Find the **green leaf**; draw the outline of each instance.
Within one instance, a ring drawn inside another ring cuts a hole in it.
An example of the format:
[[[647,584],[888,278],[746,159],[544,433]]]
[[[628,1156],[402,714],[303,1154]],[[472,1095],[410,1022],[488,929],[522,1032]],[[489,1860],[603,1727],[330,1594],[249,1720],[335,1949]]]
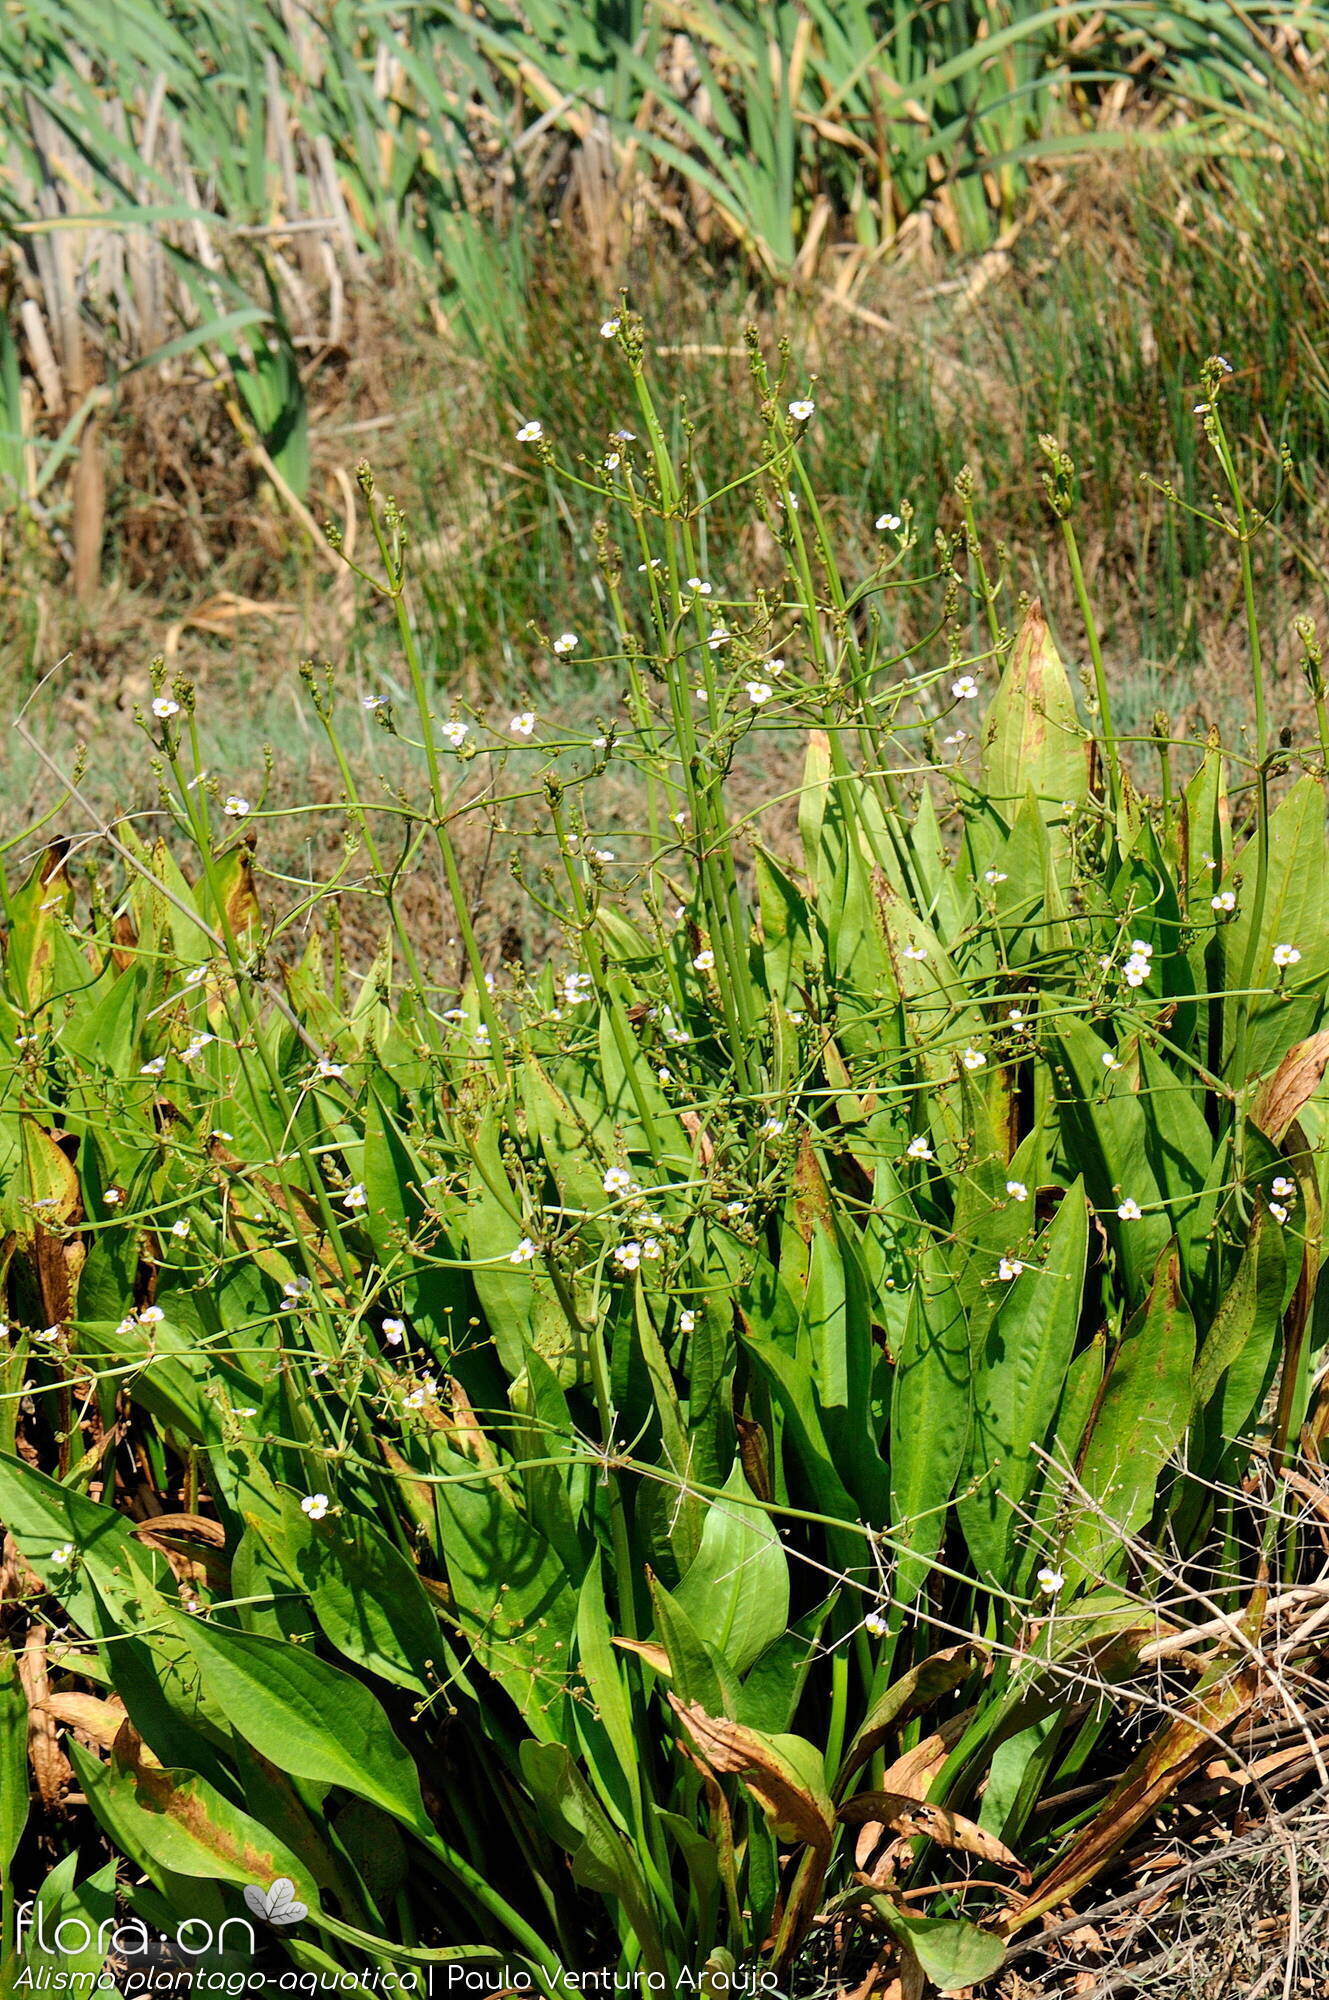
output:
[[[1083,805],[1089,794],[1089,746],[1078,719],[1073,691],[1046,625],[1040,603],[1033,603],[1015,640],[1009,662],[984,722],[981,742],[980,785],[1000,813],[1012,824],[1027,793],[1032,791],[1046,824],[1065,823],[1067,803]]]
[[[786,1630],[789,1611],[789,1581],[787,1561],[775,1526],[759,1507],[715,1499],[707,1510],[698,1554],[673,1595],[692,1623],[741,1675],[766,1647]],[[753,1498],[740,1462],[737,1458],[723,1490],[725,1494]]]
[[[1079,1478],[1088,1495],[1102,1510],[1103,1519],[1087,1512],[1080,1517],[1065,1551],[1067,1576],[1101,1578],[1113,1574],[1123,1561],[1122,1538],[1134,1534],[1151,1516],[1159,1475],[1184,1435],[1191,1411],[1195,1340],[1194,1324],[1180,1292],[1180,1265],[1175,1246],[1163,1253],[1147,1303],[1127,1328],[1111,1360],[1089,1437],[1082,1453]]]
[[[920,1917],[905,1913],[883,1896],[872,1896],[872,1905],[894,1936],[911,1950],[928,1979],[944,1993],[969,1988],[994,1976],[1005,1960],[1006,1948],[1002,1940],[965,1919]]]
[[[0,1654],[0,1880],[10,1881],[9,1869],[28,1819],[29,1799],[27,1746],[29,1718],[28,1702],[20,1679],[16,1660],[11,1647],[6,1644]]]
[[[363,1683],[290,1642],[263,1635],[244,1633],[204,1620],[176,1616],[177,1629],[197,1661],[206,1691],[224,1707],[236,1732],[272,1763],[298,1777],[339,1786],[389,1812],[427,1839],[434,1830],[423,1805],[415,1764],[392,1730],[380,1706]]]
[[[899,1350],[892,1390],[890,1445],[892,1544],[912,1552],[901,1557],[892,1585],[892,1600],[906,1606],[927,1580],[929,1562],[941,1544],[947,1517],[947,1505],[968,1447],[972,1413],[972,1383],[969,1324],[957,1288],[941,1255],[925,1255],[911,1298],[904,1339]]]

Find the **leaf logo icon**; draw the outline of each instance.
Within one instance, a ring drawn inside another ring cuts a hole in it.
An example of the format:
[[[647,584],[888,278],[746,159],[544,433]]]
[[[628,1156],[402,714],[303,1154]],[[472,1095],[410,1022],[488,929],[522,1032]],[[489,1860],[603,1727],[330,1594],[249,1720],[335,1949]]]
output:
[[[307,1906],[296,1898],[293,1882],[288,1878],[278,1876],[266,1890],[256,1885],[247,1885],[243,1892],[245,1904],[255,1916],[277,1926],[292,1926],[303,1920],[308,1914]]]

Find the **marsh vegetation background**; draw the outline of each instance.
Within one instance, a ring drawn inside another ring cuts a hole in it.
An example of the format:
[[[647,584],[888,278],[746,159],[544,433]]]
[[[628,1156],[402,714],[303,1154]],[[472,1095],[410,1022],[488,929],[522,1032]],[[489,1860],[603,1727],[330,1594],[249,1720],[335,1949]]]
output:
[[[1322,1279],[1329,947],[1324,674],[1328,17],[1315,5],[747,4],[77,4],[16,0],[0,16],[5,313],[0,318],[0,658],[8,712],[0,818],[0,1520],[0,1985],[143,1978],[190,1960],[215,1977],[561,1993],[597,1972],[659,1991],[876,1994],[1322,1991],[1327,1294]]]

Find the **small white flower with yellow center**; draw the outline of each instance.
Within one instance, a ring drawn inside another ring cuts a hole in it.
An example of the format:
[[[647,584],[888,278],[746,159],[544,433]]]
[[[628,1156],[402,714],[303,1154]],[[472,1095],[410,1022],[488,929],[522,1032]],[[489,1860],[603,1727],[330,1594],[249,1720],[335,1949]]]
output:
[[[988,885],[995,885],[1008,880],[1008,873],[993,868],[985,871],[984,880]]]
[[[228,816],[239,818],[249,815],[251,808],[250,803],[244,796],[234,793],[227,795],[223,801],[223,811]]]
[[[926,1137],[919,1135],[911,1140],[906,1149],[906,1158],[917,1161],[927,1161],[933,1159],[934,1155]]]
[[[1026,1184],[1018,1180],[1010,1179],[1005,1183],[1005,1192],[1015,1200],[1022,1202],[1028,1199],[1028,1190]]]
[[[469,733],[469,726],[466,722],[453,718],[441,726],[441,733],[454,750],[459,750]]]
[[[536,420],[531,420],[522,424],[515,433],[516,440],[523,443],[539,441],[544,436],[542,424]]]
[[[1275,944],[1272,955],[1275,966],[1281,970],[1299,963],[1301,958],[1301,952],[1296,946],[1286,943]]]
[[[962,1055],[962,1061],[965,1068],[970,1071],[975,1071],[985,1066],[987,1059],[984,1053],[971,1047],[966,1047]]]
[[[1142,1219],[1142,1211],[1137,1201],[1132,1197],[1125,1197],[1118,1206],[1116,1212],[1118,1218],[1124,1221],[1132,1221]]]
[[[789,415],[798,423],[806,422],[813,416],[816,406],[814,401],[805,398],[792,400],[788,405]]]
[[[533,1260],[537,1253],[537,1247],[534,1241],[528,1236],[524,1236],[509,1254],[509,1261],[515,1265],[520,1265]]]
[[[1004,1256],[999,1260],[998,1273],[999,1278],[1004,1281],[1012,1281],[1022,1273],[1025,1267],[1021,1260],[1008,1256]]]
[[[123,1204],[125,1197],[125,1191],[118,1186],[112,1185],[105,1190],[103,1196],[103,1203],[109,1207],[115,1207]]]
[[[573,652],[579,643],[579,635],[571,631],[564,631],[553,642],[553,651],[560,656],[565,656]]]
[[[341,1197],[344,1206],[350,1210],[359,1210],[366,1207],[368,1198],[364,1185],[358,1183],[352,1185]]]
[[[329,1498],[325,1493],[316,1492],[303,1497],[300,1502],[301,1511],[312,1521],[322,1520],[328,1512],[330,1503]]]
[[[888,511],[876,517],[875,525],[877,532],[893,532],[899,529],[901,525],[900,516]]]
[[[604,1192],[612,1196],[622,1195],[633,1187],[632,1177],[626,1169],[620,1166],[611,1166],[605,1173],[602,1184]]]
[[[1132,954],[1125,963],[1123,976],[1128,986],[1137,988],[1144,984],[1150,976],[1151,968],[1150,960],[1138,954]]]
[[[611,316],[602,322],[600,329],[600,336],[605,340],[613,339],[620,330],[621,322],[619,318]]]
[[[864,1629],[871,1637],[878,1638],[886,1636],[888,1631],[887,1620],[880,1609],[875,1609],[866,1615],[864,1622]]]
[[[397,1345],[402,1343],[405,1333],[405,1324],[399,1317],[385,1317],[382,1322],[381,1330],[383,1337],[388,1344]]]
[[[159,719],[165,720],[179,712],[179,703],[168,697],[159,696],[153,700],[151,705],[153,715]]]
[[[391,698],[382,694],[371,694],[362,698],[361,705],[364,711],[372,713],[388,708]]]
[[[920,962],[925,961],[928,955],[927,949],[923,947],[911,946],[904,948],[903,955],[905,959],[914,962]]]
[[[662,1249],[658,1240],[653,1237],[646,1237],[641,1244],[641,1256],[644,1261],[655,1261],[660,1259],[662,1255]],[[654,1221],[658,1218],[650,1218]]]
[[[689,1309],[684,1309],[679,1314],[678,1323],[680,1331],[686,1334],[690,1334],[695,1330],[696,1322],[696,1313]]]
[[[712,628],[707,641],[710,650],[716,651],[730,642],[732,635],[729,629],[722,624]]]
[[[979,693],[978,683],[973,676],[965,674],[959,677],[952,684],[951,692],[955,698],[962,700],[969,700],[977,698]]]
[[[53,1344],[61,1337],[61,1325],[55,1324],[42,1329],[36,1336],[41,1341],[48,1344]]]
[[[615,1246],[612,1254],[620,1269],[624,1271],[637,1271],[640,1267],[643,1251],[642,1242],[635,1240],[629,1240]]]
[[[165,1310],[155,1305],[148,1305],[139,1309],[137,1316],[139,1324],[146,1325],[160,1324],[165,1320]]]
[[[158,1055],[142,1065],[140,1073],[153,1076],[158,1076],[162,1074],[166,1065],[166,1058]]]
[[[761,1135],[768,1138],[775,1138],[781,1136],[785,1129],[785,1121],[777,1117],[772,1116],[767,1118],[761,1126]]]
[[[773,690],[768,683],[752,680],[745,684],[746,691],[749,702],[756,707],[771,699]]]
[[[75,1561],[77,1553],[75,1547],[70,1543],[66,1542],[51,1551],[50,1561],[58,1567],[71,1567]]]
[[[345,1072],[344,1066],[326,1057],[321,1057],[316,1065],[315,1074],[321,1079],[335,1079],[344,1077]]]
[[[1234,892],[1230,890],[1225,890],[1211,897],[1211,907],[1216,913],[1229,914],[1236,911],[1236,897]]]
[[[312,1293],[312,1285],[310,1279],[306,1276],[300,1275],[284,1281],[281,1288],[283,1294],[288,1300],[296,1301]]]
[[[1063,1574],[1051,1566],[1045,1566],[1037,1572],[1037,1581],[1040,1591],[1048,1597],[1054,1597],[1064,1588],[1065,1579]]]
[[[766,671],[777,678],[785,672],[787,663],[783,657],[776,657],[766,661]]]
[[[709,948],[703,948],[693,957],[692,964],[694,969],[703,972],[713,969],[715,964],[715,953]]]
[[[604,470],[611,472],[619,467],[621,463],[621,454],[618,451],[607,453],[603,461]]]
[[[170,1233],[177,1238],[182,1239],[189,1237],[191,1226],[189,1220],[185,1218],[179,1218],[172,1224]]]
[[[1278,1223],[1283,1224],[1287,1222],[1290,1210],[1283,1204],[1278,1202],[1270,1202],[1268,1206],[1270,1213]]]
[[[536,718],[533,712],[525,711],[514,715],[509,719],[508,730],[513,736],[523,739],[529,739],[533,733]]]
[[[673,1080],[672,1072],[666,1066],[662,1066],[657,1071],[657,1079],[661,1085],[669,1085]]]
[[[704,580],[698,576],[692,576],[686,579],[687,588],[698,595],[707,596],[711,595],[713,591],[713,585],[708,581]]]
[[[1296,1183],[1287,1176],[1279,1175],[1272,1180],[1271,1187],[1271,1193],[1277,1198],[1284,1200],[1294,1198],[1296,1193]]]

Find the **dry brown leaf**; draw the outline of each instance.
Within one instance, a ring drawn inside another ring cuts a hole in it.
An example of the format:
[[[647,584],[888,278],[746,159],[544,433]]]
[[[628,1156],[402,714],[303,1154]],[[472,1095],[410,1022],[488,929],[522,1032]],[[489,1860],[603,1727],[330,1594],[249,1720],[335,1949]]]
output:
[[[1329,1031],[1321,1031],[1291,1048],[1258,1094],[1251,1119],[1276,1145],[1280,1143],[1287,1129],[1313,1094],[1329,1064]]]
[[[35,1624],[29,1629],[19,1661],[19,1674],[29,1707],[28,1754],[40,1800],[49,1811],[62,1806],[65,1791],[72,1785],[74,1771],[59,1744],[56,1722],[49,1708],[50,1690],[46,1659],[45,1632]]]
[[[126,1712],[123,1703],[117,1695],[105,1699],[80,1692],[52,1693],[46,1703],[46,1709],[57,1722],[66,1724],[95,1746],[109,1750],[125,1720]]]
[[[839,1818],[850,1823],[864,1822],[904,1838],[924,1837],[942,1846],[974,1854],[984,1860],[1012,1869],[1021,1881],[1028,1882],[1032,1878],[1017,1856],[998,1838],[972,1820],[943,1806],[882,1790],[860,1793],[840,1807]]]
[[[880,1790],[922,1800],[926,1798],[932,1784],[939,1775],[950,1753],[971,1722],[975,1711],[971,1708],[960,1712],[895,1760],[884,1772]]]

